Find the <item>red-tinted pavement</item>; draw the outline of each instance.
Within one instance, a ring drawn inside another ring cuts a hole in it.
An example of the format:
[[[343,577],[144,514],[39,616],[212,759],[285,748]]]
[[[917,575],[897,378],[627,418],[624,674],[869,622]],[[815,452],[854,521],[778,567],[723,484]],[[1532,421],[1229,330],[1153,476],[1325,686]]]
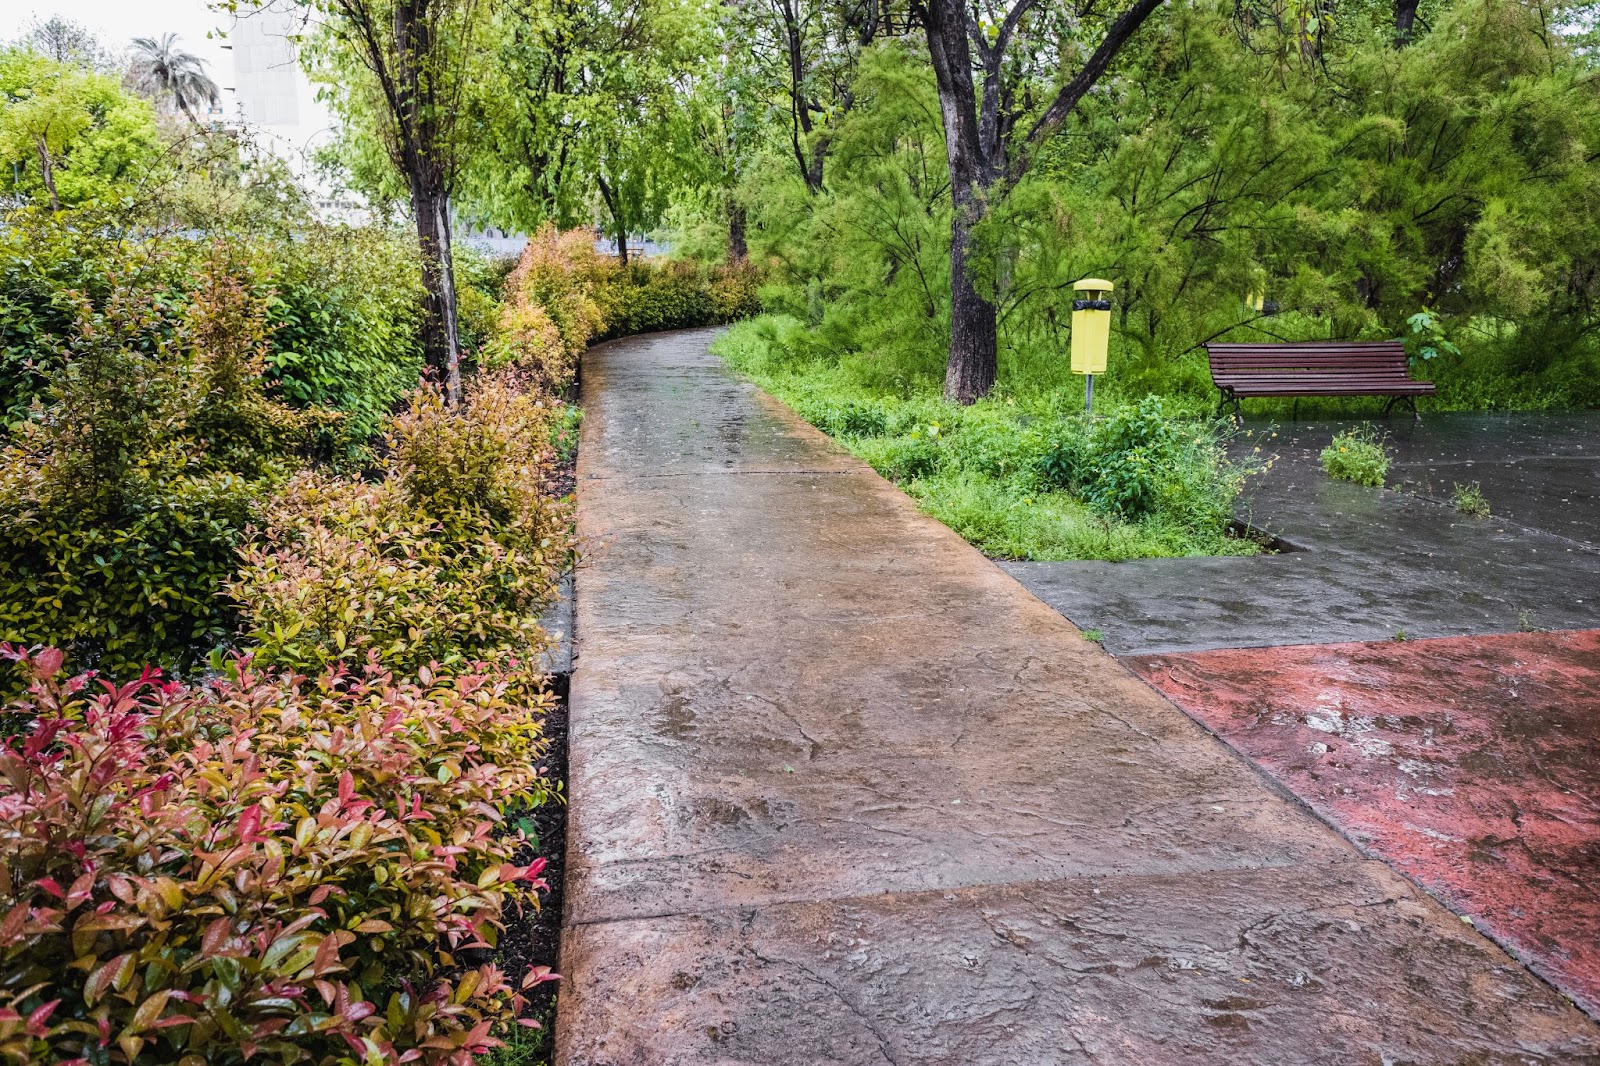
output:
[[[1141,676],[1288,787],[1347,835],[1471,919],[1592,1013],[1600,1015],[1600,630],[1392,642],[1315,645],[1137,656],[1125,660]]]

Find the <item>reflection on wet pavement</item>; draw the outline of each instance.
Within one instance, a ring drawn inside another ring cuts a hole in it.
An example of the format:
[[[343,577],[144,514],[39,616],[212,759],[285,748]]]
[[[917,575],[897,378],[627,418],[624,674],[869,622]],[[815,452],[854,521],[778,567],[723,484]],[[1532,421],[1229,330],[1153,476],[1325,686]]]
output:
[[[1397,456],[1389,476],[1396,491],[1363,488],[1327,478],[1316,455],[1346,422],[1247,427],[1251,435],[1280,458],[1241,501],[1240,517],[1309,551],[1251,558],[1162,559],[1114,563],[1001,563],[1021,584],[1082,627],[1101,630],[1109,650],[1123,654],[1342,641],[1515,632],[1524,629],[1574,629],[1600,624],[1600,414],[1437,415],[1417,424],[1401,419],[1385,427]],[[1494,514],[1486,519],[1459,514],[1447,501],[1454,484],[1478,483]]]

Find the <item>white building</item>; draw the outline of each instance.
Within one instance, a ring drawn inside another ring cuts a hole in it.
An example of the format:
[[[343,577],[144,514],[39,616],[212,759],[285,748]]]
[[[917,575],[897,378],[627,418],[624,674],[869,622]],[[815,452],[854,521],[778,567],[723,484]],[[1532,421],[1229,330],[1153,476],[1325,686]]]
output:
[[[314,152],[335,136],[336,122],[326,105],[316,99],[315,90],[297,61],[294,37],[303,27],[293,11],[271,3],[259,5],[241,4],[223,46],[232,57],[232,84],[225,86],[225,121],[236,124],[258,150],[267,151],[286,161],[297,176],[316,188],[312,166]]]

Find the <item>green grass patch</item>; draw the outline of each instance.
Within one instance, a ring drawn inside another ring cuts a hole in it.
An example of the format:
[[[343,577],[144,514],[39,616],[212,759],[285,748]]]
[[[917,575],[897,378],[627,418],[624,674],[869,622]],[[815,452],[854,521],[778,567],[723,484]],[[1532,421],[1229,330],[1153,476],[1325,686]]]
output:
[[[825,332],[808,330],[795,318],[770,316],[735,324],[712,350],[906,491],[918,506],[994,558],[1043,560],[1135,558],[1256,553],[1258,544],[1230,536],[1227,527],[1239,490],[1261,463],[1233,461],[1227,453],[1231,424],[1203,416],[1197,406],[1180,401],[1113,397],[1089,420],[1082,415],[1081,397],[1068,386],[994,396],[964,409],[939,397],[937,379],[881,375],[867,357],[844,356],[828,349]]]
[[[1487,518],[1491,516],[1491,509],[1488,501],[1482,492],[1478,481],[1467,484],[1453,484],[1451,503],[1461,513],[1474,517]]]

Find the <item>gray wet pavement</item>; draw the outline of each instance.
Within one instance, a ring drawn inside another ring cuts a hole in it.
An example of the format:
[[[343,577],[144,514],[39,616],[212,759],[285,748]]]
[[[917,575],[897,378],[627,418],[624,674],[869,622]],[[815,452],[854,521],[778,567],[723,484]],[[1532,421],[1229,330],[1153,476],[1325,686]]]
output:
[[[1315,422],[1246,427],[1277,462],[1241,500],[1240,517],[1304,550],[1247,558],[1160,559],[1123,562],[1002,563],[1004,569],[1082,628],[1101,630],[1107,648],[1118,654],[1144,654],[1255,646],[1490,634],[1529,628],[1570,629],[1600,626],[1600,412],[1568,414],[1429,415],[1420,424],[1404,418],[1381,424],[1396,454],[1386,490],[1367,488],[1327,478],[1317,455],[1344,423]],[[1478,483],[1494,514],[1477,519],[1457,512],[1449,502],[1455,484]]]
[[[887,482],[706,354],[710,330],[612,342],[586,356],[577,512],[588,555],[576,583],[578,654],[571,690],[568,865],[557,1066],[864,1063],[1015,1064],[1600,1062],[1600,1029],[1487,940],[1311,815]]]

